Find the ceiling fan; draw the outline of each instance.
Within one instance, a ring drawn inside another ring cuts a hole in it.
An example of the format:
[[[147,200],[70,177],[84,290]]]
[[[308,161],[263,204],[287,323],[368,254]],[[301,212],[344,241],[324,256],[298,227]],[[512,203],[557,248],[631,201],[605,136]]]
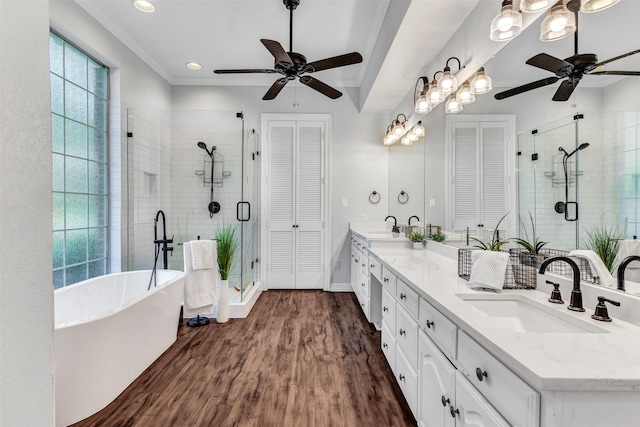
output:
[[[353,52],[308,63],[305,56],[293,51],[292,39],[293,35],[293,12],[299,4],[300,0],[283,0],[284,5],[290,12],[290,35],[289,52],[285,51],[281,44],[277,41],[265,39],[260,40],[275,58],[274,69],[218,69],[213,72],[217,74],[252,73],[278,73],[284,76],[275,81],[263,97],[262,100],[271,100],[275,98],[289,81],[298,78],[301,83],[319,92],[332,99],[336,99],[343,95],[340,91],[307,74],[338,67],[360,63],[364,60],[359,52]]]
[[[578,54],[578,18],[577,13],[581,4],[579,0],[571,0],[566,5],[569,10],[576,14],[576,28],[574,36],[574,55],[564,59],[560,59],[545,53],[540,53],[527,60],[526,64],[552,72],[556,75],[495,94],[495,99],[500,100],[538,88],[553,84],[560,80],[564,79],[553,96],[553,101],[567,101],[584,75],[607,75],[640,76],[640,71],[604,71],[605,64],[636,54],[640,53],[640,49],[636,50],[599,62],[596,54]]]

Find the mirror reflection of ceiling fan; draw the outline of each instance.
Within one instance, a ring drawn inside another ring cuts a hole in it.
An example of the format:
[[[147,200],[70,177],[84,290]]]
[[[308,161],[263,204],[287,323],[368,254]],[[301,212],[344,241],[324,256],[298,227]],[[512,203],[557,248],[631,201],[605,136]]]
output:
[[[300,0],[283,0],[284,5],[290,12],[290,35],[289,52],[285,51],[281,44],[277,41],[265,39],[260,40],[273,56],[275,60],[274,69],[216,69],[213,73],[220,74],[251,73],[278,73],[283,76],[275,81],[262,99],[271,100],[275,98],[289,81],[298,78],[301,83],[319,92],[332,99],[336,99],[343,95],[340,91],[307,74],[328,69],[361,63],[363,59],[360,53],[353,52],[308,63],[305,56],[293,51],[293,12],[299,4]]]
[[[532,90],[553,84],[564,78],[553,97],[553,101],[567,101],[570,97],[581,80],[584,76],[601,75],[640,76],[640,71],[614,71],[604,70],[606,65],[617,60],[640,53],[639,49],[599,62],[597,54],[580,54],[578,47],[578,12],[581,4],[581,0],[570,0],[566,5],[567,9],[575,14],[576,28],[574,35],[574,55],[564,59],[560,59],[545,53],[540,53],[527,60],[526,64],[552,72],[555,75],[495,94],[495,99],[500,100]]]

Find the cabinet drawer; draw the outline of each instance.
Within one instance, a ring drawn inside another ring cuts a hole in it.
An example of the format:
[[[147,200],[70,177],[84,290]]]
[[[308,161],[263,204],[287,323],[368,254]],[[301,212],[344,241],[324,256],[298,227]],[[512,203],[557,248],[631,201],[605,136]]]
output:
[[[387,324],[391,331],[395,331],[396,327],[396,301],[394,297],[386,288],[382,288],[382,317],[383,321]]]
[[[418,377],[417,372],[411,365],[403,353],[400,347],[396,347],[396,368],[395,377],[414,416],[417,420],[418,415],[417,410],[417,404],[418,400],[417,396],[418,388]]]
[[[458,335],[458,354],[459,370],[498,411],[513,425],[527,427],[535,427],[539,426],[540,398],[538,392],[533,389],[466,334],[461,331]]]
[[[419,320],[420,326],[427,334],[438,346],[443,353],[451,360],[455,360],[457,355],[456,352],[457,326],[425,300],[421,298],[420,301]]]
[[[396,295],[398,302],[415,318],[413,319],[418,319],[419,315],[419,297],[417,293],[401,280],[397,278],[396,291]]]
[[[456,416],[462,423],[462,425],[478,425],[498,427],[510,427],[510,425],[465,378],[465,377],[458,372],[455,376],[455,402]]]
[[[397,280],[395,275],[389,271],[386,267],[382,267],[382,278],[381,283],[393,294],[397,293],[396,292],[396,282]]]
[[[367,281],[361,276],[358,278],[360,279],[358,283],[359,289],[363,296],[367,298],[369,298],[369,286]]]
[[[356,289],[354,292],[357,298],[358,302],[361,307],[366,318],[367,318],[368,321],[370,316],[369,308],[368,299],[363,293],[360,289]]]
[[[368,250],[364,250],[362,251],[361,264],[361,270],[364,275],[368,278],[369,274],[369,257]]]
[[[392,371],[395,376],[396,370],[395,362],[396,358],[396,343],[392,333],[388,328],[386,324],[383,321],[381,331],[381,348],[390,366]]]
[[[418,324],[408,312],[399,305],[396,305],[396,329],[395,338],[397,343],[402,349],[411,365],[417,370],[418,340]]]
[[[369,265],[370,273],[375,277],[381,282],[383,282],[382,275],[382,266],[379,260],[373,256],[369,256]]]

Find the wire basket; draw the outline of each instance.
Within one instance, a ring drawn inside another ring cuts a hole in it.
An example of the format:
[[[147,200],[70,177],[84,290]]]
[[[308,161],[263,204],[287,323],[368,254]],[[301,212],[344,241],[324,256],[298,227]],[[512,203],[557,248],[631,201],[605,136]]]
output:
[[[509,261],[505,273],[505,277],[503,285],[503,289],[535,289],[537,285],[537,271],[536,264],[537,260],[522,258],[522,252],[518,250],[509,250]],[[458,276],[466,280],[470,279],[472,263],[471,258],[471,251],[480,249],[466,249],[458,249]]]

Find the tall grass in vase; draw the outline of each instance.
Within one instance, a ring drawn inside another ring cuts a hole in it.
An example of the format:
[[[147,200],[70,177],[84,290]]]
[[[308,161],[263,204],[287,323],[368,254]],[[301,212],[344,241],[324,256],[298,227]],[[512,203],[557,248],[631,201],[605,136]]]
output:
[[[221,280],[219,293],[217,319],[218,323],[223,323],[228,321],[229,315],[228,279],[234,265],[238,243],[235,233],[235,228],[231,225],[225,224],[218,227],[216,234],[217,246],[217,260],[219,272]]]

